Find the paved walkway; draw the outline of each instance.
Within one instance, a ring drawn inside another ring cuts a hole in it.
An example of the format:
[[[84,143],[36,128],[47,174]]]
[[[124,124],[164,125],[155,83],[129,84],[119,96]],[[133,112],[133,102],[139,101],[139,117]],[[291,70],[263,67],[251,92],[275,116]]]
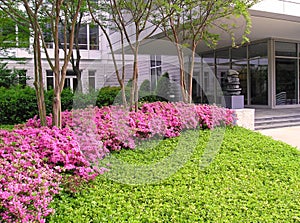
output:
[[[260,130],[257,131],[265,135],[270,136],[274,139],[277,140],[279,140],[298,148],[299,150],[300,148],[300,126],[297,126],[293,127],[276,128],[272,129]]]
[[[270,136],[275,140],[279,140],[298,148],[300,151],[300,126],[296,126],[292,127],[274,128],[273,129],[257,130],[257,131],[265,135]],[[292,108],[274,109],[256,108],[255,111],[255,117],[258,118],[265,118],[275,116],[300,115],[300,108]]]

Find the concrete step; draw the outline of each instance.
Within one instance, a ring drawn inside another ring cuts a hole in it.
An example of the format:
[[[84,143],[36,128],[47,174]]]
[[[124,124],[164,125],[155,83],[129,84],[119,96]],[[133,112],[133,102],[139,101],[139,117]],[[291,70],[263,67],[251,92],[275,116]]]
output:
[[[300,115],[285,115],[283,116],[273,116],[267,117],[255,118],[255,130],[267,129],[274,128],[286,127],[293,126],[300,126]]]

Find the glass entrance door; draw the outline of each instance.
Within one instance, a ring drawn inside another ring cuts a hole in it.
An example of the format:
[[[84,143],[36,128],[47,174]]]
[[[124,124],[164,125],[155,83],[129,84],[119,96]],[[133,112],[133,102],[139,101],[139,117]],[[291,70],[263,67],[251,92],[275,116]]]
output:
[[[285,105],[298,104],[298,66],[297,59],[281,58],[277,58],[276,61],[276,105]]]

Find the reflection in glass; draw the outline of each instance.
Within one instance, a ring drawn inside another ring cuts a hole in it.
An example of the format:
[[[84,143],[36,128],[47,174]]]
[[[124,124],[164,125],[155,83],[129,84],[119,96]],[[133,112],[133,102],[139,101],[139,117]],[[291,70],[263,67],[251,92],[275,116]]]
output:
[[[266,58],[258,58],[256,59],[249,59],[249,64],[250,80],[251,86],[250,103],[253,105],[267,105],[268,103],[268,59]]]
[[[298,89],[297,72],[298,68],[297,64],[297,60],[295,59],[277,58],[276,61],[276,105],[297,104],[298,102]]]
[[[277,42],[275,42],[275,55],[278,56],[283,56],[296,57],[297,55],[297,44],[295,43],[278,42]]]
[[[216,71],[216,77],[219,82],[221,89],[224,91],[225,84],[226,74],[230,68],[230,64],[229,49],[225,50],[219,51],[216,52],[216,64],[217,62]]]
[[[248,50],[249,54],[249,58],[264,57],[268,56],[268,51],[267,42],[264,42],[260,43],[249,45]]]
[[[243,60],[241,61],[233,61],[232,64],[232,69],[233,69],[239,72],[240,87],[242,88],[241,95],[244,95],[244,100],[245,105],[246,105],[248,101],[247,98],[247,65],[247,60]]]
[[[210,103],[214,102],[214,98],[215,90],[214,92],[215,87],[214,86],[215,66],[215,60],[213,52],[212,54],[207,54],[203,55],[202,70],[202,77],[201,86],[202,90],[201,95],[201,102],[204,103]]]

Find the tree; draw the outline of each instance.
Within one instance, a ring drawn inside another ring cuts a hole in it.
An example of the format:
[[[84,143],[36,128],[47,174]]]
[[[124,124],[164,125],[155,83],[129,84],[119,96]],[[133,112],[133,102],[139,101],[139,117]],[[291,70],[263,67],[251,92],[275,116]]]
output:
[[[17,1],[7,0],[0,0],[0,8],[14,20],[26,25],[30,28],[33,36],[34,62],[35,77],[34,84],[37,94],[39,113],[42,125],[46,125],[46,112],[44,98],[44,89],[42,67],[42,60],[41,53],[44,52],[47,60],[54,74],[55,81],[53,103],[53,125],[61,128],[61,94],[64,85],[67,69],[73,50],[75,27],[82,4],[82,0],[77,0],[73,1],[69,0],[50,0],[46,1],[40,0],[21,0]],[[47,48],[46,40],[44,32],[47,24],[50,24],[51,38],[54,43],[54,58],[50,57],[49,50],[53,50]],[[62,50],[59,38],[59,32],[63,32],[64,40]],[[18,13],[20,7],[24,9],[26,16],[22,16],[22,14]],[[74,6],[75,11],[74,14],[70,14],[68,10]],[[61,20],[64,21],[61,29],[59,28]],[[68,27],[68,21],[71,21],[71,25]],[[62,65],[61,60],[60,53],[62,53]]]
[[[81,52],[81,47],[79,43],[80,32],[82,27],[82,25],[86,25],[86,20],[84,20],[84,15],[85,17],[88,13],[87,2],[83,1],[81,6],[80,9],[78,17],[77,15],[77,20],[75,25],[74,36],[74,49],[75,53],[72,51],[70,62],[72,66],[73,71],[77,79],[77,86],[76,91],[80,93],[82,93],[82,87],[81,72],[80,65],[81,59],[81,55],[80,50]],[[76,15],[77,11],[76,4],[75,5],[71,4],[69,9],[68,7],[67,11],[68,9],[69,18],[71,18],[66,21],[67,23],[67,36],[69,36],[72,31],[72,18]],[[61,18],[60,21],[62,26],[64,26],[65,19]]]
[[[125,88],[125,63],[124,40],[124,34],[122,26],[116,16],[114,8],[112,6],[113,1],[101,1],[100,3],[87,0],[88,4],[88,8],[93,21],[99,26],[107,41],[111,54],[114,68],[118,82],[121,88],[122,105],[126,108],[127,106],[127,102]],[[109,29],[113,29],[112,25],[110,24],[114,24],[114,29],[120,35],[121,59],[121,70],[117,62],[114,46],[109,34]]]
[[[2,10],[0,5],[0,21],[1,19],[0,28],[0,48],[2,52],[8,48],[14,47],[15,48],[19,48],[28,47],[29,45],[29,38],[30,34],[28,26],[22,26],[20,22],[19,21],[15,21],[11,18]],[[24,15],[24,13],[23,12],[19,10],[19,14]]]
[[[17,25],[24,27],[28,27],[31,31],[33,39],[34,59],[34,85],[36,92],[37,101],[41,125],[46,125],[46,109],[44,97],[44,88],[42,68],[41,55],[41,46],[40,42],[42,34],[39,23],[40,12],[42,7],[43,2],[42,0],[32,1],[22,0],[18,1],[6,0],[0,0],[0,9],[8,16],[15,21]],[[23,11],[18,8],[23,7]]]
[[[71,0],[63,1],[65,0],[55,0],[47,2],[49,3],[45,5],[43,12],[44,14],[51,22],[52,37],[54,44],[54,64],[52,61],[47,48],[43,35],[41,39],[42,41],[43,48],[45,52],[47,60],[54,74],[55,84],[54,88],[53,107],[53,125],[61,128],[61,92],[62,92],[66,76],[68,64],[71,58],[73,52],[75,29],[76,25],[82,4],[82,0],[71,1]],[[63,55],[62,66],[60,63],[60,51],[61,45],[59,36],[59,32],[63,32],[64,40],[62,48]],[[69,9],[74,7],[74,14],[70,13]],[[60,30],[61,19],[63,20],[63,24]],[[72,23],[69,25],[69,21]]]
[[[195,61],[195,56],[197,47],[201,42],[205,42],[209,47],[215,47],[221,35],[215,32],[214,29],[222,30],[230,34],[234,46],[235,44],[235,33],[236,27],[231,18],[243,16],[246,22],[243,38],[243,42],[249,41],[246,35],[250,33],[251,22],[248,10],[257,0],[218,0],[214,1],[200,0],[167,0],[168,4],[171,5],[177,9],[176,13],[172,13],[162,25],[163,25],[165,35],[168,39],[176,44],[177,53],[180,67],[180,85],[183,101],[191,103],[192,99],[192,85]],[[191,61],[189,65],[189,78],[186,82],[184,64],[184,47],[189,47],[191,50]],[[169,7],[160,7],[159,10],[162,14],[162,15],[169,14]]]
[[[113,23],[113,27],[120,33],[120,39],[122,51],[122,59],[124,62],[124,39],[125,39],[133,55],[133,68],[132,81],[133,83],[130,95],[130,108],[135,107],[136,111],[138,107],[138,76],[139,72],[138,67],[138,62],[139,48],[142,41],[148,38],[154,34],[163,22],[174,10],[169,10],[169,13],[164,14],[160,14],[156,7],[160,6],[165,5],[165,1],[159,0],[109,0],[105,8],[103,8],[104,3],[102,2],[100,11],[106,8],[105,14],[111,16],[110,22]],[[118,79],[122,89],[124,89],[124,84],[120,76]],[[93,17],[96,22],[103,18],[103,16]],[[111,51],[113,54],[113,50],[110,44],[109,36],[106,36],[110,46]],[[91,12],[92,15],[94,14],[92,10]]]

